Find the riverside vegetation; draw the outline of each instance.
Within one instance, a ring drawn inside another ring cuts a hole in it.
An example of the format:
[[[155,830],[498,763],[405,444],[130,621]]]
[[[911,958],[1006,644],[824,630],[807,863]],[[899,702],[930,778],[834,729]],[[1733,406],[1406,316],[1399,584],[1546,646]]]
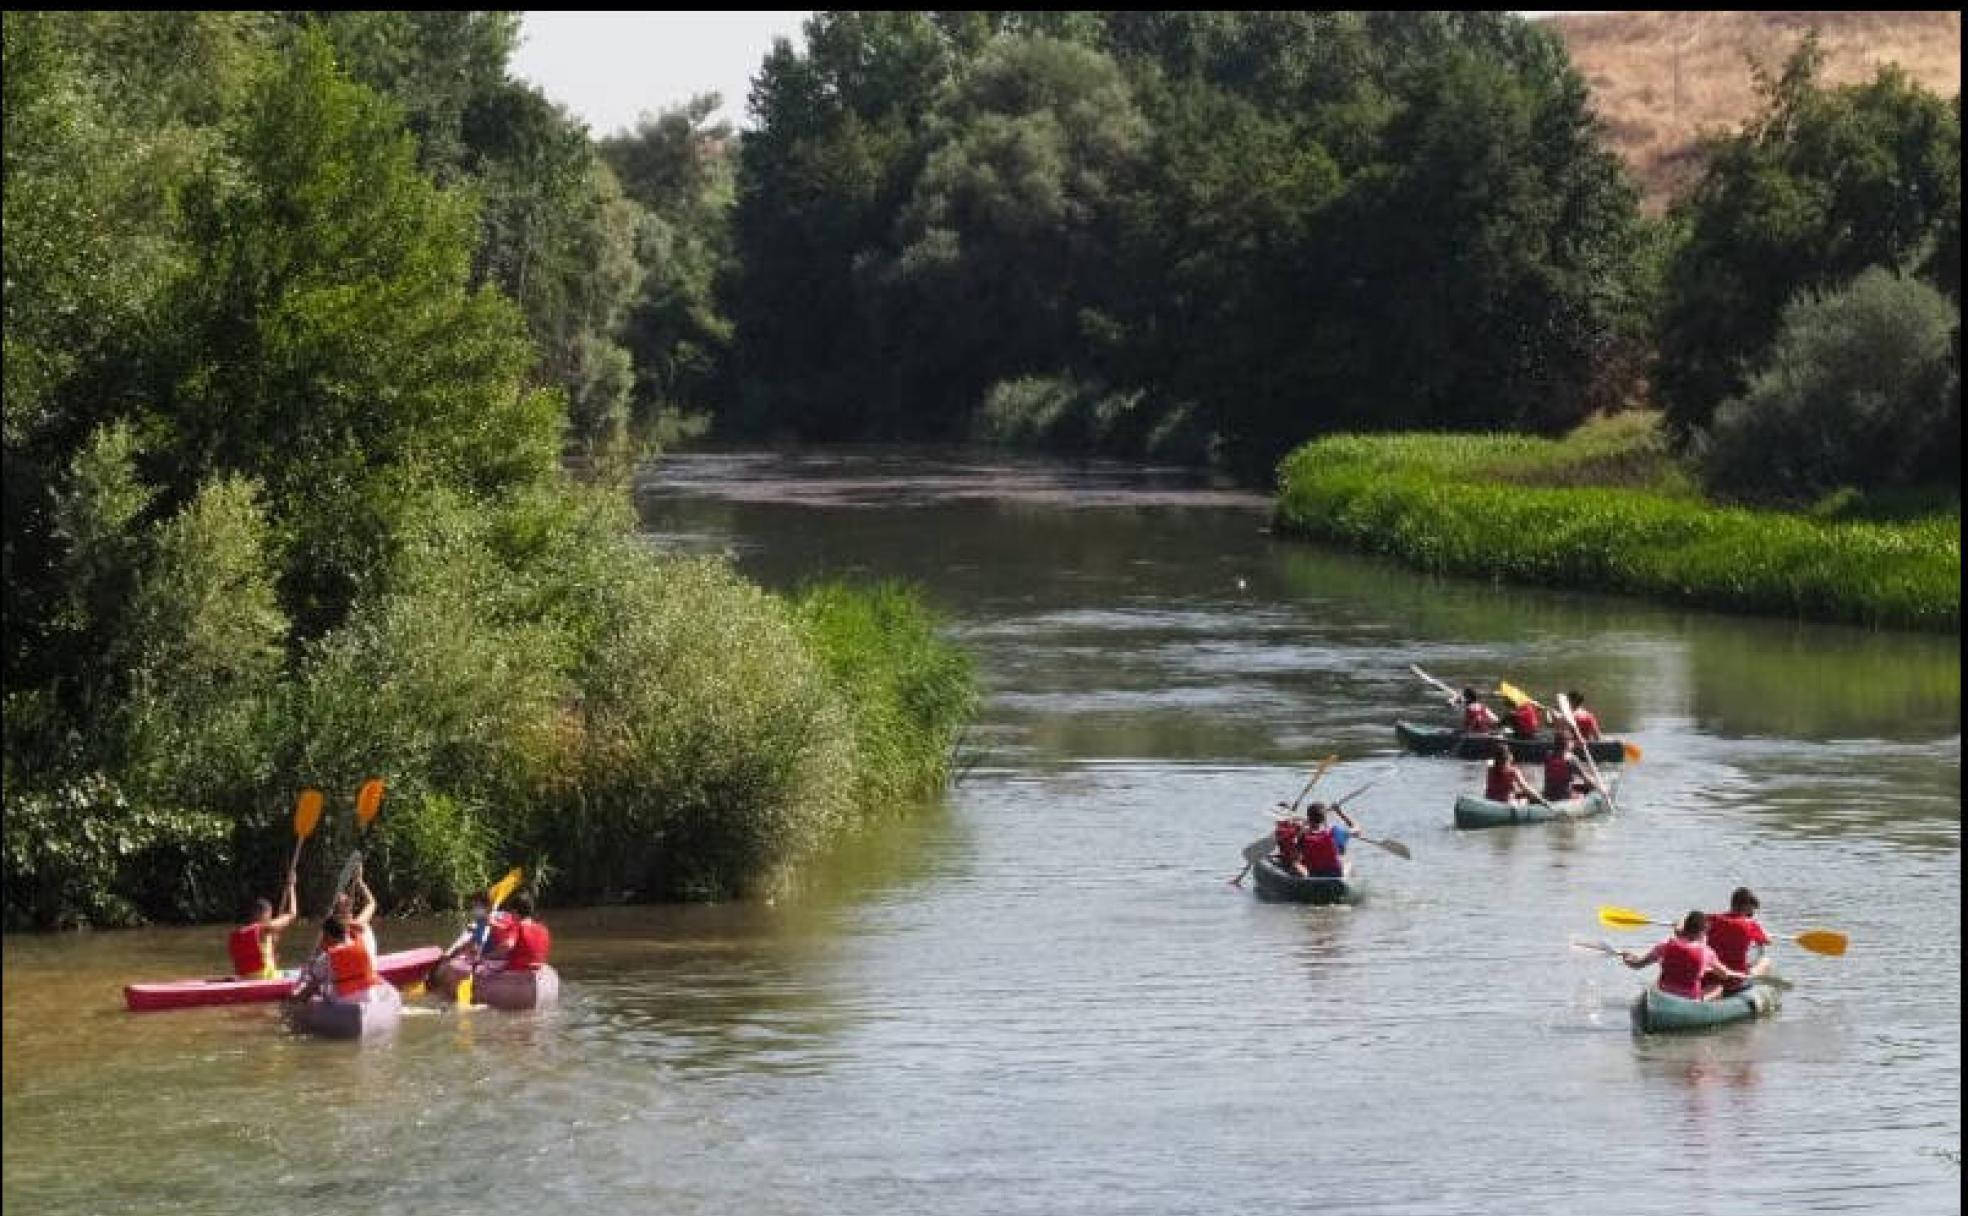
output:
[[[792,599],[766,594],[718,562],[657,557],[640,538],[618,473],[638,429],[689,376],[705,338],[691,334],[674,261],[638,263],[637,228],[671,254],[690,243],[687,216],[666,222],[623,197],[582,129],[503,71],[517,28],[513,14],[337,14],[324,23],[268,13],[7,13],[4,18],[6,579],[4,888],[7,925],[55,926],[226,917],[279,878],[295,789],[316,784],[343,801],[366,776],[386,776],[389,800],[362,847],[388,906],[447,906],[517,859],[556,900],[727,896],[757,889],[848,825],[934,792],[975,697],[967,662],[936,635],[934,614],[907,588],[820,586]],[[349,844],[350,816],[330,814],[308,859],[318,870]],[[640,388],[616,336],[663,356]]]

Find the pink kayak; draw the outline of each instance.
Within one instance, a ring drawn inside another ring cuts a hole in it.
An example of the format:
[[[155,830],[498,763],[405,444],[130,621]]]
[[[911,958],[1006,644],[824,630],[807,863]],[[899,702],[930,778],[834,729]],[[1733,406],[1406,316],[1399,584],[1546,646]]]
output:
[[[126,985],[124,992],[127,1007],[132,1011],[153,1011],[228,1004],[277,1001],[291,995],[298,985],[297,977],[285,972],[280,978],[268,980],[241,980],[225,978]],[[421,980],[443,952],[436,946],[382,955],[377,963],[378,975],[400,988]]]

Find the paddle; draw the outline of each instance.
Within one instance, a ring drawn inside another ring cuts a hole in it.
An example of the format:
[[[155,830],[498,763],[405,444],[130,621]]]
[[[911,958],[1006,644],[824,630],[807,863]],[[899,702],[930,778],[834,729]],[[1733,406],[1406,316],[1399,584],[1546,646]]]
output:
[[[1446,695],[1451,706],[1459,706],[1463,699],[1459,691],[1422,670],[1417,665],[1411,664],[1410,669],[1413,674],[1433,686]]]
[[[1311,778],[1291,805],[1290,813],[1295,815],[1299,804],[1326,773],[1338,760],[1337,754],[1330,754],[1317,765]],[[1254,861],[1248,863],[1233,879],[1228,880],[1229,885],[1240,887],[1243,880],[1254,864]]]
[[[289,868],[290,874],[296,871],[303,844],[315,829],[319,821],[323,805],[323,795],[318,789],[306,788],[299,793],[293,820],[296,844]]]
[[[1828,930],[1809,930],[1795,935],[1779,935],[1810,952],[1833,957],[1843,956],[1847,952],[1849,940],[1846,934]],[[1673,923],[1650,918],[1630,908],[1614,906],[1600,906],[1597,911],[1600,922],[1614,929],[1630,930],[1653,926],[1673,928]]]
[[[1604,780],[1588,744],[1581,748],[1587,766],[1591,773],[1594,785],[1605,798],[1611,811],[1618,814],[1618,807],[1613,793]],[[1576,718],[1566,695],[1561,692],[1557,698],[1559,709],[1564,721],[1572,730],[1575,738],[1583,741],[1584,737],[1578,727]]]
[[[1602,941],[1587,941],[1574,936],[1570,943],[1573,948],[1595,951],[1617,958],[1621,956],[1622,951]],[[1751,975],[1751,981],[1782,990],[1789,990],[1795,987],[1793,982],[1781,976],[1769,973]]]
[[[522,869],[515,867],[489,891],[491,903],[488,916],[496,913],[499,907],[518,886],[522,878]],[[468,973],[459,983],[456,990],[456,1004],[461,1009],[470,1007],[474,974]]]
[[[1371,838],[1355,830],[1350,830],[1351,838],[1380,848],[1405,860],[1412,860],[1412,853],[1408,846],[1398,840]],[[1377,784],[1383,778],[1377,777],[1360,786],[1329,805],[1333,809],[1340,808]],[[1255,842],[1244,851],[1248,862],[1245,873],[1255,865],[1254,851],[1268,845],[1270,838],[1266,837]],[[1244,873],[1239,873],[1237,881],[1231,885],[1240,885]]]

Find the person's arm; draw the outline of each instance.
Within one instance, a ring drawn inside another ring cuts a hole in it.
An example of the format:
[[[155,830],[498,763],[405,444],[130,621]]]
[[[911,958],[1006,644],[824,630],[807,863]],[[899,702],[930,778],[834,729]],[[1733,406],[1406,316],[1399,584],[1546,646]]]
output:
[[[1643,955],[1636,955],[1632,952],[1623,950],[1619,952],[1619,956],[1626,965],[1634,969],[1640,969],[1652,964],[1658,960],[1663,946],[1658,943]]]
[[[287,874],[287,881],[283,895],[281,912],[269,921],[269,928],[274,931],[283,931],[290,927],[297,915],[297,875],[291,868]]]
[[[363,902],[361,907],[351,920],[354,925],[366,927],[370,924],[377,909],[377,901],[372,891],[368,887],[359,867],[355,879],[355,888]]]
[[[325,973],[319,958],[303,970],[300,984],[288,999],[298,1002],[307,1000],[321,990]]]
[[[1358,831],[1358,826],[1354,819],[1338,805],[1334,804],[1330,809],[1351,830]]]

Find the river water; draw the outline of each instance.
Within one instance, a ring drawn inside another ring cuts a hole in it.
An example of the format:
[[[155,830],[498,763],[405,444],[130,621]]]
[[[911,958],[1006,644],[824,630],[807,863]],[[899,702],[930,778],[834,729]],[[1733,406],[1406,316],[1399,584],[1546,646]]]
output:
[[[775,905],[551,911],[565,1006],[550,1016],[430,1013],[361,1048],[288,1038],[265,1006],[131,1016],[119,1000],[126,979],[204,973],[223,965],[223,935],[212,928],[7,939],[4,975],[4,1199],[11,1212],[479,1212],[546,1203],[597,1213],[1203,1213],[1278,1207],[1341,1213],[1960,1212],[1960,641],[1655,609],[1632,601],[1441,580],[1267,536],[1264,502],[1172,474],[918,452],[673,457],[647,473],[641,501],[653,545],[732,555],[745,571],[779,588],[824,575],[912,578],[927,588],[977,659],[988,696],[949,796],[842,844]],[[1622,813],[1603,821],[1462,833],[1449,825],[1453,798],[1481,785],[1476,764],[1397,756],[1391,722],[1448,718],[1409,663],[1452,680],[1584,691],[1610,729],[1644,748],[1617,787]],[[1840,929],[1853,943],[1843,959],[1778,948],[1779,968],[1796,983],[1775,1019],[1690,1038],[1635,1038],[1626,1011],[1644,979],[1570,940],[1607,938],[1594,906],[1623,904],[1662,918],[1720,905],[1739,882],[1756,887],[1772,930]],[[1414,860],[1359,849],[1368,900],[1354,909],[1263,904],[1227,883],[1274,800],[1291,798],[1323,754],[1339,754],[1326,794],[1378,780],[1352,807],[1368,831],[1407,843]],[[438,942],[449,923],[388,921],[383,949]]]

